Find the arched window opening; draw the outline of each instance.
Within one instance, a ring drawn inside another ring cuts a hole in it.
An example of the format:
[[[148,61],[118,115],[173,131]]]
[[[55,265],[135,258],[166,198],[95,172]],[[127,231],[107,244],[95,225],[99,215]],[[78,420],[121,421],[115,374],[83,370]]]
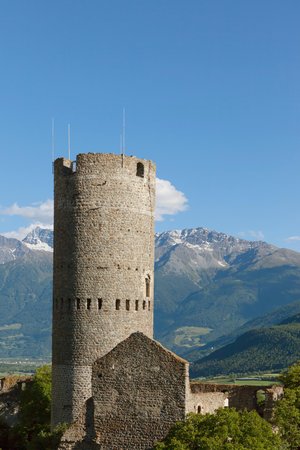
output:
[[[143,310],[147,309],[146,308],[146,302],[144,299],[143,304]]]
[[[140,162],[138,162],[137,165],[136,175],[143,178],[144,176],[144,165]]]
[[[102,298],[98,298],[98,310],[101,310],[102,308]]]
[[[121,303],[120,299],[116,299],[116,310],[120,310],[120,303]]]
[[[76,307],[78,311],[80,308],[80,300],[78,297],[76,300]]]
[[[201,414],[201,411],[202,409],[200,405],[198,405],[197,408],[197,414]]]
[[[146,297],[150,297],[150,277],[149,275],[145,278],[146,292]]]
[[[91,300],[89,297],[87,300],[87,305],[86,305],[88,310],[92,309],[91,308]]]
[[[139,307],[139,300],[136,300],[135,303],[135,310],[138,311]]]
[[[130,300],[128,299],[126,299],[126,310],[129,311],[130,309]]]

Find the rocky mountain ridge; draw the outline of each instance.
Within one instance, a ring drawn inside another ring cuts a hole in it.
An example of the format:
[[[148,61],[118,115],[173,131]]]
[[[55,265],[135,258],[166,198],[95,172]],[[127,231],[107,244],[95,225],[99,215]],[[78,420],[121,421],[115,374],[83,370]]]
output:
[[[203,228],[197,228],[157,233],[156,240],[155,285],[155,337],[165,345],[179,354],[187,357],[193,353],[192,359],[197,359],[197,353],[208,347],[224,335],[230,335],[249,321],[259,318],[300,299],[300,254],[286,249],[280,249],[264,242],[244,240]],[[0,241],[0,254],[2,258],[0,268],[0,356],[14,355],[45,356],[50,353],[52,278],[52,256],[53,234],[51,230],[35,229],[22,242],[2,237]],[[42,323],[42,333],[38,332]]]

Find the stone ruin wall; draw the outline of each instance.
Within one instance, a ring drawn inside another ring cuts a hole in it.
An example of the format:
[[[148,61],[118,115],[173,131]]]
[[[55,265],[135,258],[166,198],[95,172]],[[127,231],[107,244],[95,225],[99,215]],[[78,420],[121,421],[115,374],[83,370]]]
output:
[[[163,439],[173,424],[185,418],[186,412],[185,402],[186,396],[186,388],[189,382],[188,369],[188,363],[165,349],[157,343],[140,333],[135,333],[103,357],[96,361],[93,367],[92,388],[92,398],[86,402],[86,406],[81,416],[65,433],[59,448],[61,450],[82,450],[86,449],[117,450],[144,450],[151,449],[156,441]]]
[[[10,375],[5,377],[0,378],[0,419],[4,421],[7,425],[12,426],[16,425],[18,421],[18,415],[20,403],[20,399],[22,390],[26,389],[26,385],[32,381],[32,376],[24,376]]]
[[[86,399],[91,396],[91,367],[95,360],[109,351],[135,331],[141,331],[151,338],[153,334],[154,243],[155,173],[155,165],[150,161],[113,154],[78,154],[76,164],[62,158],[55,161],[54,230],[54,284],[53,307],[53,391],[52,424],[74,421]]]
[[[267,420],[271,420],[275,402],[283,396],[283,387],[276,385],[271,387],[261,386],[249,386],[225,385],[210,383],[206,383],[191,381],[190,386],[190,392],[187,398],[187,412],[202,413],[200,414],[212,413],[219,408],[228,407],[232,407],[238,410],[256,410],[263,417]],[[259,403],[258,398],[260,392],[265,398],[263,404]]]

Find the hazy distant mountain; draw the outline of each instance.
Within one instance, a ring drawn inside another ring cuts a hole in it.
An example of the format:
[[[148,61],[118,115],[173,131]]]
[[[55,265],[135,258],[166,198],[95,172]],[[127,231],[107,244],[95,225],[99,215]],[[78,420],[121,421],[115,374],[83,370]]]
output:
[[[232,340],[237,329],[250,321],[270,313],[292,302],[300,301],[300,254],[287,249],[279,249],[272,245],[262,242],[251,242],[202,228],[165,232],[156,235],[155,292],[155,336],[165,345],[182,355],[193,354],[193,358],[197,358],[197,351],[224,335],[232,334]],[[50,352],[51,301],[52,293],[52,259],[53,231],[38,228],[30,233],[22,242],[0,238],[0,253],[2,260],[0,275],[0,356],[7,354],[18,356],[21,351],[30,355]]]
[[[7,262],[16,260],[18,258],[23,256],[29,252],[28,249],[23,243],[16,239],[11,238],[7,238],[3,236],[0,235],[0,264],[2,264],[7,263]]]

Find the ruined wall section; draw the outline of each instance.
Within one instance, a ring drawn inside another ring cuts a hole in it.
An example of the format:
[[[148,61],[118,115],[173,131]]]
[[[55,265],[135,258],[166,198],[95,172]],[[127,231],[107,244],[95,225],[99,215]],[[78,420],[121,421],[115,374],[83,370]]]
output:
[[[131,157],[109,154],[78,154],[75,166],[70,160],[60,159],[55,161],[54,240],[54,286],[53,309],[53,394],[52,423],[71,422],[76,418],[85,400],[91,396],[91,366],[94,361],[105,354],[135,331],[141,331],[149,337],[153,337],[154,240],[155,176],[155,167],[152,162]]]
[[[262,386],[232,385],[226,385],[210,383],[205,383],[192,381],[190,384],[190,394],[187,398],[187,412],[202,413],[200,414],[212,413],[219,408],[228,407],[232,407],[240,411],[247,409],[248,411],[255,410],[267,420],[271,419],[276,401],[283,395],[283,387],[275,385],[271,387]]]
[[[184,419],[186,414],[186,386],[189,380],[188,375],[188,363],[167,350],[141,333],[134,333],[110,352],[95,363],[93,367],[92,388],[93,393],[92,398],[86,402],[86,409],[80,419],[67,430],[61,442],[60,449],[74,449],[79,450],[97,448],[104,450],[145,450],[153,448],[155,442],[164,438],[173,424],[177,421]]]

